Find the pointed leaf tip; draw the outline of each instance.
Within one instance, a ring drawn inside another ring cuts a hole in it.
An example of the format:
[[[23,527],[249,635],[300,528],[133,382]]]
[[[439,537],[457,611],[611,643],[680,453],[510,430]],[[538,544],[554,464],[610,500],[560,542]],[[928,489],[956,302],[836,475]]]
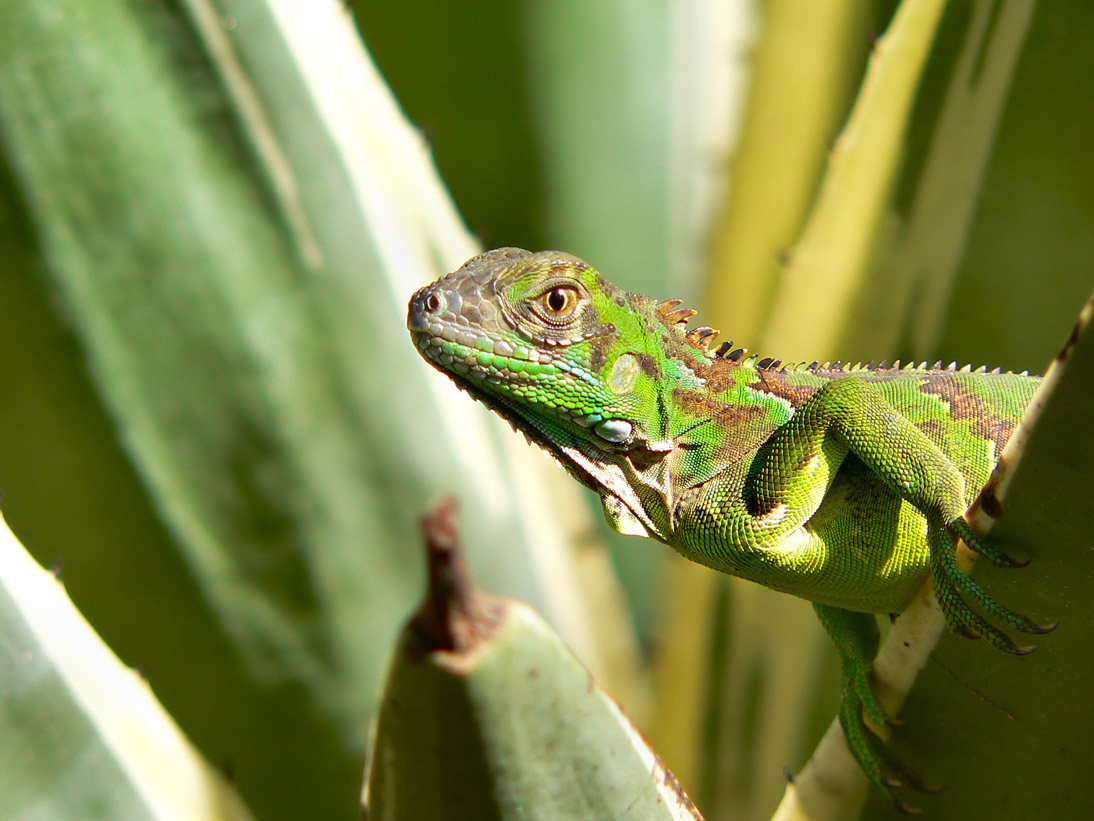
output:
[[[458,537],[458,502],[454,496],[446,496],[430,507],[422,519],[421,526],[427,556],[428,578],[427,591],[421,607],[412,619],[413,628],[424,642],[423,650],[427,652],[439,650],[468,652],[495,632],[502,619],[497,600],[492,596],[475,588],[470,579]]]

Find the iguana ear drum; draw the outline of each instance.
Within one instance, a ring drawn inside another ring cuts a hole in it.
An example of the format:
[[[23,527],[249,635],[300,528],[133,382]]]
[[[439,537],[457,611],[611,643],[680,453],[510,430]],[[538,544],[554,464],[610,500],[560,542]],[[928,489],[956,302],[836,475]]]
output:
[[[616,395],[624,395],[630,392],[633,388],[641,368],[637,357],[630,353],[624,353],[617,358],[609,375],[608,385]]]

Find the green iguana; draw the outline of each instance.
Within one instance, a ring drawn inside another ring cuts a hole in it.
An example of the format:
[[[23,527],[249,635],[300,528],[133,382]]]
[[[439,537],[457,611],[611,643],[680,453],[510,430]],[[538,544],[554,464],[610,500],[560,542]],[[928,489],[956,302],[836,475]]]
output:
[[[868,671],[879,646],[875,614],[900,613],[929,575],[950,629],[1016,654],[1029,653],[967,604],[1018,631],[1039,635],[1050,630],[999,604],[957,567],[957,539],[1000,566],[1020,566],[972,532],[963,515],[983,487],[1040,380],[1030,375],[911,365],[791,365],[750,355],[728,343],[709,349],[716,332],[708,327],[686,328],[695,311],[617,289],[585,262],[569,254],[505,248],[486,253],[413,295],[407,324],[418,350],[429,362],[551,454],[579,481],[599,495],[608,521],[617,532],[658,538],[692,561],[810,600],[841,656],[843,691],[840,718],[850,749],[870,780],[904,807],[893,791],[904,783],[924,789],[918,778],[895,761],[864,721],[863,712],[880,726],[891,722],[870,688]]]

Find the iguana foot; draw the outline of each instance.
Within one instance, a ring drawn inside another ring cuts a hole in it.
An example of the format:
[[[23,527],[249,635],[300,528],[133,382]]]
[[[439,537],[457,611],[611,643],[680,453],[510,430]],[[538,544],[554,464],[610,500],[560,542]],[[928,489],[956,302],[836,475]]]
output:
[[[919,775],[902,764],[889,750],[884,740],[868,727],[864,714],[876,725],[894,727],[900,723],[887,715],[874,694],[869,679],[870,663],[846,659],[842,669],[843,697],[839,717],[849,749],[868,779],[889,797],[898,810],[905,814],[917,814],[921,810],[904,802],[897,791],[907,787],[923,793],[939,791],[939,787],[926,784]]]
[[[995,601],[989,594],[958,567],[956,555],[956,540],[961,539],[972,549],[1001,567],[1021,567],[1025,564],[1013,560],[974,533],[963,517],[951,521],[944,529],[937,529],[938,535],[931,538],[931,565],[935,592],[950,629],[961,635],[972,638],[984,637],[998,649],[1017,655],[1025,655],[1036,649],[1036,645],[1019,646],[1005,633],[972,609],[965,600],[966,596],[990,616],[1020,632],[1036,635],[1049,633],[1058,625],[1054,623],[1043,626]]]

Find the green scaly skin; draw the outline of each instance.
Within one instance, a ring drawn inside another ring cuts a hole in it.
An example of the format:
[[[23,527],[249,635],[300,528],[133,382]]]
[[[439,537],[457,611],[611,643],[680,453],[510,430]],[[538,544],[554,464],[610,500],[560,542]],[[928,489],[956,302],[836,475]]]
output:
[[[904,784],[923,789],[921,781],[895,761],[862,718],[864,714],[879,725],[891,722],[870,688],[869,671],[878,643],[876,613],[899,613],[929,575],[950,628],[1016,654],[1027,653],[980,613],[1025,634],[1047,630],[996,602],[957,567],[955,547],[959,538],[999,566],[1017,564],[973,534],[962,516],[983,487],[1040,379],[1022,374],[904,366],[784,365],[723,347],[709,349],[716,331],[686,326],[693,311],[618,289],[582,260],[568,254],[507,248],[488,252],[413,295],[407,325],[423,357],[557,459],[575,478],[600,496],[608,522],[620,533],[655,537],[695,562],[810,600],[840,653],[843,675],[842,725],[851,750],[869,778],[905,809],[893,791]]]

